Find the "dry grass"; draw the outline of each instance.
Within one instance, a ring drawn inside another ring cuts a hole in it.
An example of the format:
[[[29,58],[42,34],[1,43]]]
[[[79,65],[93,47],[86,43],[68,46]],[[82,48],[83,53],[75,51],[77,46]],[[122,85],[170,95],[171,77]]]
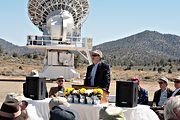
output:
[[[25,64],[19,63],[15,61],[13,62],[12,60],[11,62],[7,61],[0,61],[0,75],[7,76],[25,76],[27,75],[34,69],[41,71],[42,67],[41,65],[37,65]]]

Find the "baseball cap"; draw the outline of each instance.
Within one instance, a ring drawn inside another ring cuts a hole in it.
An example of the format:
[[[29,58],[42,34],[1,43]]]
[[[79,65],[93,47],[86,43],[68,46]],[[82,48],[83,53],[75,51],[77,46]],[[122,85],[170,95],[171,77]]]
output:
[[[158,81],[166,81],[164,82],[168,83],[168,79],[165,77],[161,77],[163,78],[158,79]]]
[[[100,50],[96,50],[91,52],[93,53],[91,54],[98,54],[100,57],[101,59],[102,57],[103,56],[101,51]]]

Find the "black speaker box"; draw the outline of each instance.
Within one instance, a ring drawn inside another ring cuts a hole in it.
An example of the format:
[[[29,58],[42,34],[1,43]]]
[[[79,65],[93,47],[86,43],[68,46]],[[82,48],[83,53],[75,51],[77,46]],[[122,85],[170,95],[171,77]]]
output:
[[[116,106],[121,107],[133,107],[137,106],[138,98],[138,87],[137,83],[136,83],[129,81],[116,81]]]
[[[30,98],[34,100],[41,100],[46,98],[47,90],[46,84],[46,80],[45,78],[33,77],[26,77],[26,83],[23,84],[23,93],[25,97]]]

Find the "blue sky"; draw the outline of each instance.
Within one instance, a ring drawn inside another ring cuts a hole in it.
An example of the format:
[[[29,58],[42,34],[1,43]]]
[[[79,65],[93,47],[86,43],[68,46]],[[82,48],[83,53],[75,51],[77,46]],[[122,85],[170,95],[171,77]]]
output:
[[[121,38],[127,37],[127,36],[147,30],[157,31],[163,33],[169,33],[173,34],[180,35],[180,0],[90,0],[90,12],[88,17],[82,28],[82,37],[92,37],[94,41],[93,42],[94,45],[109,41],[115,40]],[[23,46],[26,45],[26,36],[33,34],[41,35],[41,33],[36,26],[33,25],[29,19],[27,11],[27,6],[28,0],[1,0],[0,7],[0,37],[14,44]]]

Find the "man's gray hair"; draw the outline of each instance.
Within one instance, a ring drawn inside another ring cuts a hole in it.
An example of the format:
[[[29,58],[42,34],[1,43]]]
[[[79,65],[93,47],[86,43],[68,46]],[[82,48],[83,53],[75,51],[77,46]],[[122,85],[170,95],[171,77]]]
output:
[[[175,108],[179,113],[180,111],[180,96],[174,96],[176,97],[172,97],[168,100],[166,105],[165,106],[165,110],[164,108],[165,115],[164,113],[165,120],[171,120],[169,119],[174,120],[178,120],[178,117],[174,111]]]

